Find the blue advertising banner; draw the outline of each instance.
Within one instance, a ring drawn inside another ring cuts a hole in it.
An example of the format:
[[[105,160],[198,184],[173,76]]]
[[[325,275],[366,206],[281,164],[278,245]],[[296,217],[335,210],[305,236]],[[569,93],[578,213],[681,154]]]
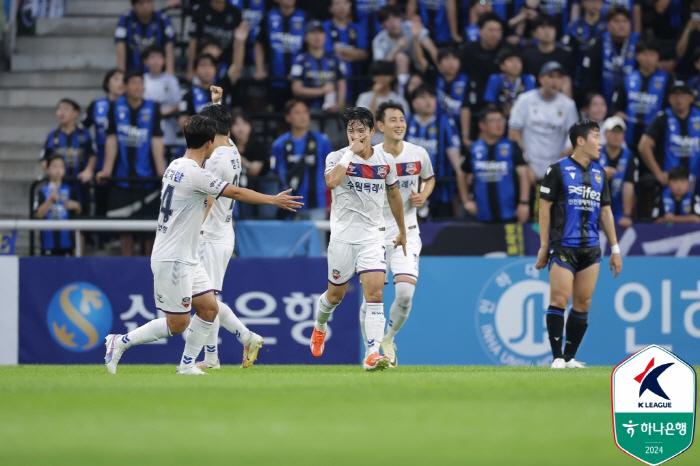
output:
[[[453,258],[422,257],[420,276],[409,319],[395,339],[399,364],[448,364],[547,365],[552,363],[545,322],[545,313],[549,299],[549,286],[547,272],[534,270],[535,258]],[[657,344],[670,350],[692,365],[700,363],[700,258],[625,258],[621,275],[615,280],[609,269],[608,257],[604,257],[590,313],[588,330],[576,357],[590,365],[615,365],[646,345]],[[393,285],[384,288],[387,318],[393,297]]]
[[[163,314],[156,310],[153,298],[153,280],[149,258],[21,258],[20,263],[19,363],[24,364],[98,364],[104,360],[104,336],[110,333],[125,333]],[[355,303],[360,302],[357,278],[351,282],[346,298],[337,309],[329,323],[328,343],[322,359],[310,355],[309,340],[313,326],[315,302],[327,286],[327,267],[325,259],[252,259],[236,258],[230,262],[220,297],[251,330],[264,336],[265,344],[259,356],[259,364],[357,364],[359,360],[359,330]],[[178,364],[184,345],[184,339],[179,335],[171,338],[129,349],[121,361],[126,364]],[[242,347],[235,337],[222,328],[220,332],[220,358],[223,364],[241,364]]]

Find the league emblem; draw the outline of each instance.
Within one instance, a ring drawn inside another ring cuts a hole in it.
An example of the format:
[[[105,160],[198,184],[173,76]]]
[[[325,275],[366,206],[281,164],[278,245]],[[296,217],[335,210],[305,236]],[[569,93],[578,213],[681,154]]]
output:
[[[186,297],[182,299],[182,306],[185,308],[189,308],[191,299],[190,297]]]
[[[340,273],[337,269],[333,269],[332,272],[332,277],[336,280],[340,279],[341,274]]]

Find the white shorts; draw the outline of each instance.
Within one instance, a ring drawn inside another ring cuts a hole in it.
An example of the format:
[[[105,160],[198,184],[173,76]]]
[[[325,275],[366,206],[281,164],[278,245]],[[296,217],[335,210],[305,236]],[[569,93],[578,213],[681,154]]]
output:
[[[386,250],[384,244],[352,244],[335,241],[332,238],[328,247],[328,281],[335,286],[340,286],[345,284],[353,277],[355,273],[361,274],[369,272],[386,272]]]
[[[420,254],[422,247],[422,242],[420,236],[408,237],[405,257],[401,247],[394,249],[393,242],[386,243],[387,257],[387,263],[394,277],[395,282],[397,276],[407,276],[417,281],[419,273],[419,264]]]
[[[192,298],[209,292],[214,291],[208,276],[202,264],[192,265],[174,261],[163,262],[158,261],[150,263],[154,277],[154,296],[156,308],[164,312],[173,314],[188,313],[192,310],[191,305]]]
[[[224,278],[227,267],[232,255],[234,247],[228,244],[222,243],[216,243],[200,241],[198,247],[198,253],[202,264],[210,280],[212,287],[217,293],[221,293]]]

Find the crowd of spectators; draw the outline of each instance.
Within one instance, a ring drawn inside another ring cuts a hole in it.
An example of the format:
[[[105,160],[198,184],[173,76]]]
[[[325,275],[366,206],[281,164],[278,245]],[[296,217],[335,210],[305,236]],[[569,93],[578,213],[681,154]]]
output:
[[[396,101],[405,108],[408,139],[428,150],[438,182],[429,202],[418,213],[423,220],[458,218],[483,222],[536,222],[538,185],[549,165],[572,151],[567,136],[569,126],[583,117],[599,122],[604,143],[601,159],[612,185],[614,215],[621,227],[655,219],[700,221],[700,209],[694,197],[700,190],[700,110],[700,0],[322,0],[169,0],[170,7],[181,8],[189,25],[179,38],[166,11],[155,11],[154,0],[131,0],[131,9],[121,17],[115,29],[116,67],[104,77],[105,97],[93,101],[81,117],[79,104],[64,98],[56,107],[58,127],[47,136],[41,164],[55,186],[61,168],[70,181],[44,191],[35,213],[39,217],[78,214],[106,218],[154,218],[158,215],[159,178],[168,162],[184,153],[181,124],[211,102],[211,84],[224,88],[224,103],[233,111],[231,134],[244,158],[241,184],[269,194],[290,188],[307,199],[300,219],[326,219],[330,208],[322,168],[326,154],[347,144],[336,117],[347,107],[358,105],[375,111],[382,102]],[[241,219],[289,218],[271,209],[240,205],[234,214]],[[134,254],[133,237],[121,235],[122,254]],[[56,207],[59,199],[73,199],[81,208]],[[273,134],[259,132],[263,121],[272,122]],[[64,159],[64,167],[54,167],[57,155]],[[379,132],[372,142],[383,142]]]

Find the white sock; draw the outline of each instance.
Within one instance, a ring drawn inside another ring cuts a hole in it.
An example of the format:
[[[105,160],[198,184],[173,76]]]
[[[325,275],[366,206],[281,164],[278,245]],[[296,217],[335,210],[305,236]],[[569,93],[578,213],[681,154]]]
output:
[[[327,322],[330,318],[333,312],[337,305],[331,304],[327,297],[327,292],[324,292],[319,298],[317,302],[315,321],[314,325],[316,329],[321,332],[327,332]]]
[[[404,324],[408,317],[412,306],[412,301],[415,290],[415,285],[407,282],[397,282],[395,285],[395,299],[390,308],[390,318],[385,335],[386,339],[392,340]]]
[[[205,353],[205,362],[215,364],[218,360],[218,336],[220,325],[220,320],[218,315],[212,324],[212,325],[204,347]]]
[[[166,318],[158,318],[160,319],[155,319],[139,327],[125,335],[123,335],[121,341],[127,349],[135,345],[139,345],[152,342],[162,338],[166,338],[172,336],[168,326]]]
[[[228,305],[220,301],[218,302],[219,310],[218,317],[220,320],[220,325],[231,333],[235,335],[240,343],[245,346],[250,343],[251,332],[239,319]]]
[[[366,302],[363,296],[363,301],[360,309],[359,316],[361,332],[363,340],[365,351],[365,355],[369,354],[368,340],[365,328],[366,312]]]
[[[378,352],[382,341],[386,320],[384,316],[384,306],[382,302],[368,302],[366,305],[365,330],[366,334],[369,354],[376,352]]]
[[[195,362],[205,343],[210,332],[213,322],[209,322],[205,321],[195,314],[191,320],[190,324],[185,332],[186,336],[186,341],[184,350],[179,369],[181,370],[185,370],[194,366]]]

